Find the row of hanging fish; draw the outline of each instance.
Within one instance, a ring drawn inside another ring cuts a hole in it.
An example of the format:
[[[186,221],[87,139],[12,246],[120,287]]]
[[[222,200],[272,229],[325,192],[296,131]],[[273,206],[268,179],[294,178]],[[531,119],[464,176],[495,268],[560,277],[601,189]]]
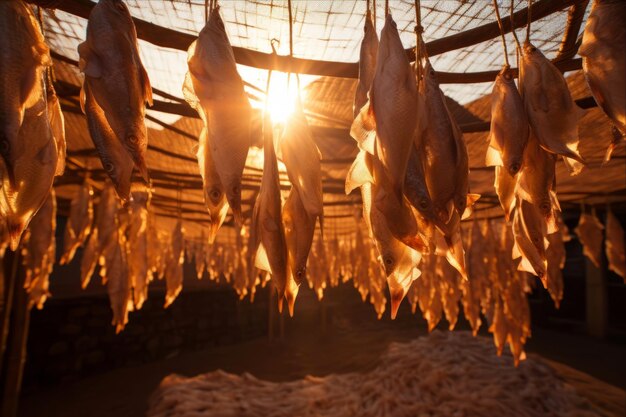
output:
[[[605,225],[597,218],[595,208],[590,213],[582,212],[577,226],[575,231],[583,247],[583,254],[598,268],[602,268],[602,249],[604,240],[605,253],[608,264],[608,268],[621,277],[626,284],[626,255],[624,231],[619,221],[608,207]]]
[[[349,171],[346,181],[346,194],[360,187],[363,206],[363,215],[368,230],[377,250],[377,256],[388,282],[391,296],[393,317],[414,280],[421,276],[418,266],[423,255],[433,253],[444,254],[452,266],[466,279],[465,257],[461,236],[461,220],[470,216],[473,204],[480,196],[469,193],[469,174],[468,155],[461,131],[448,108],[420,37],[416,66],[411,67],[404,50],[393,18],[388,14],[379,42],[368,11],[362,44],[358,86],[354,106],[355,119],[350,132],[361,150]]]
[[[54,178],[64,172],[66,147],[63,115],[47,71],[52,64],[49,48],[46,44],[39,24],[32,10],[22,1],[5,1],[0,3],[0,36],[2,44],[2,58],[0,62],[0,172],[1,181],[0,202],[0,221],[9,234],[11,250],[17,250],[23,233],[33,218],[50,196]]]
[[[263,122],[264,149],[264,162],[263,177],[250,222],[245,231],[250,235],[245,258],[239,265],[252,278],[257,267],[269,274],[278,293],[279,307],[286,297],[292,314],[298,287],[306,275],[306,266],[318,217],[322,227],[323,219],[320,155],[308,126],[300,102],[278,136],[278,141],[274,140],[274,128],[268,116]],[[183,87],[184,97],[197,111],[205,125],[200,136],[197,156],[203,183],[205,203],[210,216],[209,242],[213,242],[230,205],[236,225],[241,228],[243,224],[241,209],[241,179],[251,141],[250,119],[251,109],[219,11],[219,6],[211,10],[208,22],[188,50],[188,70]],[[282,199],[277,163],[277,154],[284,163],[292,186],[286,201]]]
[[[556,193],[556,159],[560,155],[573,176],[583,169],[584,161],[578,151],[578,122],[584,112],[574,103],[562,73],[533,45],[528,37],[522,46],[513,30],[513,35],[518,49],[519,65],[519,91],[508,61],[506,47],[504,47],[505,65],[496,78],[492,92],[491,119],[486,165],[495,167],[495,189],[504,212],[506,221],[512,229],[514,240],[510,255],[517,264],[517,269],[537,275],[558,305],[562,296],[562,280],[559,269],[552,265],[564,263],[563,230],[559,232],[560,207]],[[506,38],[503,32],[503,45]]]

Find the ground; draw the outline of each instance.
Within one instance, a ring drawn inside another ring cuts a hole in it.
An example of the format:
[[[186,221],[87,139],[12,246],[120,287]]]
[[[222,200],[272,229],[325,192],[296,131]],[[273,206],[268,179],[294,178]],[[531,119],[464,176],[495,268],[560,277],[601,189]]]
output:
[[[293,380],[308,375],[322,376],[327,374],[369,370],[374,367],[381,354],[391,342],[408,340],[426,334],[424,323],[419,319],[412,318],[407,307],[401,311],[399,319],[392,323],[388,318],[377,321],[374,314],[365,312],[369,305],[355,306],[349,311],[342,307],[334,306],[331,297],[326,302],[326,325],[322,324],[320,307],[297,310],[295,319],[284,318],[284,338],[271,341],[266,337],[228,346],[221,346],[201,351],[184,353],[161,361],[130,368],[118,369],[75,382],[62,384],[22,397],[20,417],[50,416],[77,417],[135,417],[144,415],[150,396],[164,377],[172,373],[190,376],[218,369],[237,374],[248,372],[259,378],[275,381]],[[613,413],[626,412],[626,394],[615,387],[626,389],[626,347],[620,344],[592,339],[586,336],[534,327],[532,340],[526,345],[531,356],[550,360],[564,378],[575,386],[580,393]],[[302,292],[302,305],[311,304],[312,293]],[[490,337],[486,333],[478,337]]]

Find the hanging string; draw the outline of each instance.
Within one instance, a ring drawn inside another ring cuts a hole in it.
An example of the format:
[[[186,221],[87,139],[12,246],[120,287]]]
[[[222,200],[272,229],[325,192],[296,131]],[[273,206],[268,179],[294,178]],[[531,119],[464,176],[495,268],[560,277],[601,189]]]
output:
[[[205,0],[204,7],[205,23],[208,22],[209,12],[209,0]]]
[[[511,0],[510,11],[510,18],[511,30],[517,47],[518,57],[518,61],[519,59],[519,54],[521,50],[521,45],[517,36],[514,23],[514,0]]]
[[[377,7],[376,0],[372,0],[373,22],[374,31],[376,32],[377,24]]]
[[[386,18],[389,14],[389,0],[385,0],[385,16]]]
[[[289,52],[291,58],[293,55],[293,24],[292,9],[292,5],[291,0],[288,0],[288,7],[289,27]]]
[[[46,91],[54,91],[53,82],[55,78],[54,75],[52,65],[46,67],[45,72],[46,79],[45,80],[46,87]],[[38,21],[42,35],[45,40],[45,35],[43,19],[43,13],[42,8],[38,6],[37,9],[37,15]]]
[[[505,35],[499,11],[499,6],[498,8],[497,0],[493,0],[493,3],[500,32],[502,40],[502,42],[504,53],[505,63],[507,67],[511,67],[510,66],[508,58],[508,52]]]
[[[416,39],[415,54],[415,68],[416,76],[418,83],[422,77],[422,62],[421,64],[422,54],[424,53],[422,45],[423,41],[422,36],[424,29],[421,23],[421,4],[420,0],[415,0],[416,25],[415,28]]]
[[[369,12],[370,10],[370,0],[366,0],[366,11]]]
[[[530,38],[531,19],[532,1],[533,0],[529,0],[528,3],[527,19],[526,36],[526,41],[528,42]]]

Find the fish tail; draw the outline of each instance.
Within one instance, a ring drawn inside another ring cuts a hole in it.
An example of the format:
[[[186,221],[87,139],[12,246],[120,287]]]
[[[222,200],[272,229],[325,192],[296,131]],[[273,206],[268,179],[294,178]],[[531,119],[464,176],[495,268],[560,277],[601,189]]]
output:
[[[8,230],[10,239],[10,247],[12,251],[16,251],[18,249],[25,226],[22,221],[16,221],[8,220],[7,225]]]
[[[405,291],[402,289],[392,290],[390,287],[391,309],[391,320],[395,320],[400,305],[405,295]]]
[[[603,160],[603,165],[607,164],[611,159],[612,155],[613,152],[616,146],[617,145],[613,142],[611,142],[607,149],[606,153]]]

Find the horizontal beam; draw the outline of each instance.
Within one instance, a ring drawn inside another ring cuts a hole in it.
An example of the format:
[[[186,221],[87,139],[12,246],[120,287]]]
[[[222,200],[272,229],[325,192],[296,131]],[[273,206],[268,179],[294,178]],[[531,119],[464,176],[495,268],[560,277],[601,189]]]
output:
[[[349,63],[304,59],[261,52],[239,47],[232,47],[237,63],[255,68],[314,75],[350,78],[358,78],[358,63]],[[471,46],[498,37],[500,32],[496,21],[429,42],[425,45],[429,56],[433,56],[454,50]],[[156,25],[138,18],[133,17],[138,37],[157,46],[186,51],[191,43],[195,40],[196,36]],[[89,0],[29,0],[29,2],[44,7],[52,7],[77,16],[87,19],[95,3]],[[539,0],[532,7],[531,20],[535,21],[574,4],[581,0]],[[513,26],[509,17],[502,18],[502,23],[505,33],[510,32],[512,26],[517,28],[525,26],[527,21],[527,8],[515,13],[513,17]],[[410,61],[415,61],[415,53],[414,48],[409,48],[405,51]]]
[[[501,70],[496,70],[492,71],[475,72],[457,73],[453,73],[437,71],[437,79],[440,84],[471,84],[478,83],[493,82],[500,71]],[[575,71],[582,68],[582,58],[575,58],[577,59],[556,60],[552,63],[562,72]],[[511,68],[511,72],[514,78],[518,78],[518,68]]]

